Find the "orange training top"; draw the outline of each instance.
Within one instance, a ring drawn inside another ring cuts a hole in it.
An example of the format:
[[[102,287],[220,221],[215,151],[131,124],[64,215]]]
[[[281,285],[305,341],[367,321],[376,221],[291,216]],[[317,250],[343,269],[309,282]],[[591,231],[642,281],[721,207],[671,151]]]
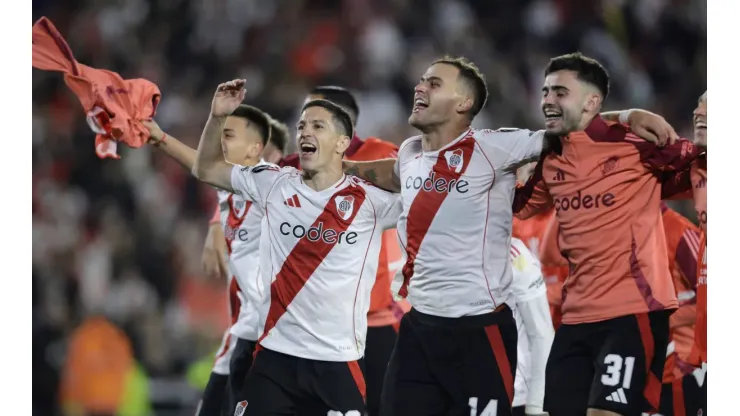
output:
[[[569,324],[601,321],[631,314],[676,309],[678,304],[666,254],[666,244],[660,207],[661,187],[660,176],[665,171],[688,169],[701,150],[685,139],[660,148],[635,136],[626,125],[607,122],[597,115],[584,131],[574,132],[551,144],[553,148],[562,147],[543,156],[531,180],[517,192],[513,209],[518,218],[527,218],[554,205],[559,226],[558,246],[569,264],[569,275],[563,286],[562,323]]]

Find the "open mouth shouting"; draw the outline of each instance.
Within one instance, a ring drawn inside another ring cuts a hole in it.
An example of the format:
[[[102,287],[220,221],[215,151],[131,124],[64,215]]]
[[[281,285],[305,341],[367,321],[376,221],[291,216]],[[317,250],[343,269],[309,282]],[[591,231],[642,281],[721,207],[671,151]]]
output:
[[[312,156],[317,152],[317,148],[314,144],[307,142],[301,142],[300,145],[300,153],[301,157],[308,157]]]
[[[545,120],[545,124],[547,128],[551,128],[555,127],[558,123],[562,121],[563,117],[562,112],[556,109],[552,108],[544,109]]]
[[[416,96],[414,101],[414,105],[412,111],[412,113],[416,113],[428,107],[428,101],[418,96]]]

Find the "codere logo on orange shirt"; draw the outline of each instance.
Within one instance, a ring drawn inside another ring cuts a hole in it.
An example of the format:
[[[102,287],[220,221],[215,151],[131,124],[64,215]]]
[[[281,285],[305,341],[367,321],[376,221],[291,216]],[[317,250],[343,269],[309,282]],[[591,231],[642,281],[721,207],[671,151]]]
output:
[[[580,189],[577,194],[573,196],[568,196],[554,199],[554,203],[556,211],[562,211],[586,209],[597,209],[601,207],[609,207],[615,204],[615,195],[609,192],[602,194],[591,195],[589,194],[582,195]]]

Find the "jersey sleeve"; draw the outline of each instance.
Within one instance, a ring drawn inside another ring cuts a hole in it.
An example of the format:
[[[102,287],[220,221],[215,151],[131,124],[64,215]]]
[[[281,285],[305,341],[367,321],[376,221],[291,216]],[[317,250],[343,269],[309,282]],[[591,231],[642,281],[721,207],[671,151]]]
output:
[[[523,220],[545,211],[553,207],[554,203],[551,195],[544,181],[543,174],[543,168],[545,156],[541,156],[533,174],[525,185],[516,188],[512,209],[515,217]]]
[[[512,292],[517,302],[523,302],[538,296],[546,296],[546,290],[540,264],[536,257],[530,252],[522,241],[512,237],[510,252],[510,259],[512,264],[513,274],[513,281]]]
[[[220,207],[218,203],[215,206],[215,210],[209,222],[209,225],[219,223],[220,225]]]
[[[402,211],[402,205],[400,195],[388,192],[373,186],[368,191],[375,210],[375,213],[378,224],[384,229],[395,228]]]
[[[399,148],[396,153],[396,160],[393,168],[393,172],[396,178],[400,178],[400,167],[401,159],[406,156],[407,157],[406,153],[409,148],[409,143],[416,138],[412,137],[404,141]]]
[[[702,154],[703,150],[686,139],[680,139],[672,144],[668,144],[663,147],[659,147],[638,137],[631,133],[629,133],[625,136],[625,140],[633,143],[638,148],[643,165],[649,169],[655,170],[660,172],[688,170],[694,160]]]
[[[544,142],[544,130],[534,131],[524,129],[506,128],[495,130],[482,130],[483,134],[481,138],[478,142],[486,156],[496,169],[500,169],[513,172],[520,167],[526,164],[537,160],[543,152]]]
[[[666,200],[670,200],[691,199],[693,196],[693,189],[691,181],[691,174],[690,170],[684,170],[678,171],[663,172],[660,177],[661,181],[661,199]]]
[[[237,193],[246,199],[255,203],[264,208],[266,202],[266,198],[270,190],[277,180],[286,173],[288,168],[280,168],[271,164],[263,164],[258,166],[248,167],[237,165],[232,168],[231,179],[232,189]]]

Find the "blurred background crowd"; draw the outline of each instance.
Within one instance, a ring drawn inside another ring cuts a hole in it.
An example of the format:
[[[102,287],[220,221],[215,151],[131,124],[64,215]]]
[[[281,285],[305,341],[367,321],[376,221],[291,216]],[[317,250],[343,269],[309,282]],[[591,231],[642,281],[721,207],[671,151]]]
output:
[[[607,109],[644,108],[664,115],[683,136],[691,137],[691,113],[700,94],[706,90],[706,0],[64,0],[33,0],[33,20],[47,15],[67,39],[79,62],[119,72],[125,78],[146,78],[158,84],[163,96],[156,119],[167,132],[196,147],[216,84],[238,77],[247,78],[248,100],[292,127],[305,94],[316,84],[337,84],[356,91],[361,110],[358,131],[361,137],[376,136],[398,143],[415,132],[407,124],[415,83],[431,61],[443,54],[464,55],[478,64],[486,76],[491,98],[473,126],[537,128],[543,124],[539,103],[543,68],[551,56],[579,50],[602,61],[613,76]],[[64,400],[67,414],[191,415],[209,371],[213,355],[227,322],[225,283],[202,278],[200,259],[208,218],[215,202],[215,191],[191,178],[182,168],[150,148],[123,150],[121,160],[98,160],[82,109],[57,73],[33,71],[33,415],[61,415]]]

